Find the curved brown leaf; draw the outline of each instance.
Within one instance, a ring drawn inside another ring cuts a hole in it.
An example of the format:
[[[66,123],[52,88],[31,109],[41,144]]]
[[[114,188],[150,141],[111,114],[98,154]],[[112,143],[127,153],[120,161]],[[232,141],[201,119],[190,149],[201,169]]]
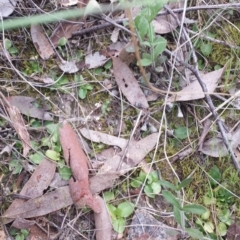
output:
[[[65,160],[70,167],[71,167],[74,179],[72,177],[69,181],[69,184],[71,196],[76,206],[81,207],[86,205],[93,209],[93,211],[98,213],[101,212],[100,204],[97,200],[92,194],[89,188],[88,164],[88,160],[81,147],[80,146],[77,136],[71,126],[65,121],[59,131],[60,133],[60,140],[64,155]]]

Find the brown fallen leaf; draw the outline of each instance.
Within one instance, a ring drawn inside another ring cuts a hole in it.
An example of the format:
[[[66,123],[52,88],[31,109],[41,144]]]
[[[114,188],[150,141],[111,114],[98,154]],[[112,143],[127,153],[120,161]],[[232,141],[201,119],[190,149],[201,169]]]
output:
[[[171,32],[177,28],[178,27],[178,23],[174,16],[170,15],[172,14],[166,14],[168,15],[157,16],[152,22],[155,32],[159,34],[165,34]],[[184,3],[183,1],[180,1],[176,2],[170,3],[166,6],[171,9],[182,8],[184,7]],[[176,15],[181,23],[181,20],[182,14],[175,14],[175,17]]]
[[[88,160],[81,147],[80,146],[77,136],[71,126],[65,121],[62,126],[59,130],[60,136],[60,140],[63,151],[64,157],[67,164],[71,167],[74,179],[72,177],[69,181],[69,185],[72,198],[77,207],[81,207],[85,205],[89,206],[93,211],[97,213],[101,212],[101,208],[99,203],[97,199],[93,196],[89,188],[89,182]]]
[[[112,227],[110,215],[109,215],[107,207],[105,202],[102,198],[98,196],[97,198],[101,206],[102,211],[99,213],[94,213],[95,225],[96,236],[96,240],[111,240],[112,231]]]
[[[77,31],[81,29],[83,25],[83,22],[79,22],[82,20],[80,19],[72,19],[70,23],[70,21],[60,22],[56,28],[53,32],[50,38],[50,40],[55,47],[57,47],[59,43],[59,40],[64,37],[67,39],[71,38],[72,37],[72,33]]]
[[[35,225],[36,222],[32,220],[28,220],[18,217],[17,217],[11,226],[12,227],[16,228],[17,229],[27,229],[34,225]]]
[[[7,99],[10,103],[12,105],[18,108],[21,113],[28,116],[39,119],[44,120],[52,121],[53,119],[47,111],[45,111],[49,109],[38,108],[34,105],[35,99],[31,97],[25,96],[11,96],[13,97],[8,97]]]
[[[32,24],[31,27],[31,35],[33,43],[37,51],[42,59],[45,60],[49,59],[54,53],[54,51],[48,39],[45,34],[41,25],[37,24]]]
[[[205,95],[198,81],[196,79],[195,81],[191,83],[185,87],[183,89],[172,96],[167,100],[168,102],[183,101],[187,101],[200,99],[205,97]],[[223,73],[225,69],[225,67],[222,68],[203,75],[202,77],[202,81],[206,84],[206,86],[209,93],[215,92],[214,91],[217,86],[217,84]]]
[[[10,107],[6,107],[8,113],[11,120],[11,123],[16,131],[22,143],[23,149],[23,156],[26,157],[29,152],[29,151],[31,148],[30,137],[26,127],[23,119],[17,107],[13,106],[8,106]]]
[[[101,174],[101,173],[94,176],[89,179],[90,187],[92,194],[99,193],[104,190],[113,186],[115,180],[119,178],[122,175],[119,173],[105,173]]]
[[[46,159],[44,159],[39,165],[34,172],[28,181],[24,186],[21,191],[20,194],[32,198],[36,198],[42,195],[44,190],[48,187],[51,182],[52,178],[53,179],[56,168],[56,164]],[[24,204],[25,200],[21,199],[17,199],[12,202],[12,203],[7,210],[3,215],[4,219],[3,219],[5,224],[10,222],[14,220],[18,215],[16,215],[17,210],[20,206],[24,214],[24,207],[21,206]],[[7,219],[8,217],[6,216],[12,216],[16,216],[11,219]],[[27,218],[30,218],[27,214],[23,215]],[[26,212],[28,209],[28,205],[26,205]],[[22,217],[24,216],[20,215],[18,216],[24,218]]]
[[[80,133],[86,138],[89,140],[99,143],[103,143],[107,145],[112,145],[120,147],[122,149],[123,149],[127,146],[128,140],[114,136],[104,133],[98,131],[90,130],[86,128],[82,128],[81,130],[80,128]]]
[[[109,59],[104,55],[99,52],[94,52],[96,53],[91,53],[87,55],[86,54],[85,61],[85,65],[86,65],[88,69],[96,68],[104,65]]]
[[[29,200],[25,202],[21,205],[17,207],[12,211],[7,213],[7,212],[2,216],[3,220],[2,218],[4,224],[8,223],[11,221],[6,221],[6,219],[14,219],[18,217],[25,218],[31,218],[41,216],[43,216],[52,212],[54,212],[73,204],[73,201],[70,194],[69,187],[70,186],[64,186],[66,187],[59,188],[53,191],[49,192],[42,196],[32,199]]]
[[[103,133],[97,131],[89,130],[84,128],[80,130],[85,138],[94,142],[100,142],[109,145],[114,146],[119,146],[122,150],[122,151],[106,160],[104,164],[100,170],[100,173],[112,173],[116,172],[116,171],[124,153],[127,145],[128,140],[120,138]],[[122,164],[120,170],[124,172],[140,163],[144,158],[154,147],[157,141],[159,133],[154,133],[138,141],[133,140],[129,142],[128,148],[126,152],[125,158],[123,159]]]
[[[227,148],[226,147],[222,138],[217,136],[218,137],[213,137],[205,141],[202,145],[201,149],[198,150],[200,151],[206,155],[214,157],[223,157],[228,155],[229,153]],[[230,144],[230,147],[235,151],[239,144],[240,140],[240,125],[234,132],[230,133],[227,134]]]
[[[145,96],[140,87],[132,72],[125,62],[121,62],[123,61],[118,58],[114,57],[112,57],[114,76],[116,81],[119,88],[122,92],[124,96],[125,96],[132,105],[143,108],[148,108],[149,106]]]

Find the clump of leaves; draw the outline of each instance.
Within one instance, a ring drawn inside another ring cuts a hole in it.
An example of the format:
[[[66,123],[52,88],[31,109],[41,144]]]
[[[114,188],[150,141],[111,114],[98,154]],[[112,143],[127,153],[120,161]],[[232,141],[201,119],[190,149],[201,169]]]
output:
[[[131,186],[135,188],[139,188],[143,183],[145,183],[144,190],[145,193],[148,197],[153,198],[158,194],[161,192],[161,186],[157,171],[154,171],[147,175],[147,174],[142,171],[140,171],[139,175],[133,180],[130,182]]]
[[[112,220],[112,224],[115,231],[119,233],[121,233],[124,231],[126,224],[126,218],[127,218],[133,213],[134,209],[134,204],[128,201],[124,201],[123,203],[122,201],[119,205],[115,206],[113,204],[107,203],[107,207]],[[114,193],[110,192],[105,192],[104,194],[104,198],[106,202],[107,202],[114,199],[115,198]]]
[[[225,236],[227,233],[227,227],[231,225],[234,222],[231,216],[230,208],[235,202],[234,197],[231,192],[227,190],[229,186],[223,177],[220,170],[217,166],[213,166],[209,171],[211,188],[204,196],[204,204],[207,206],[215,206],[216,210],[216,214],[217,220],[213,221],[213,219],[211,219],[209,209],[206,214],[202,215],[196,222],[203,230],[209,234],[214,238],[218,236]]]
[[[14,228],[13,227],[10,231],[11,236],[14,236],[15,238],[15,240],[22,240],[26,239],[26,238],[29,234],[29,232],[25,229],[21,229],[20,231]]]

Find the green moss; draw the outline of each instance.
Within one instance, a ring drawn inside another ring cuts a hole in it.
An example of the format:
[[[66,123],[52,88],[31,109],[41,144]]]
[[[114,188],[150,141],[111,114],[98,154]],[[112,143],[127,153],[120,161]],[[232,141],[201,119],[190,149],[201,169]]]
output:
[[[209,61],[222,66],[231,58],[235,61],[232,61],[238,63],[237,58],[239,58],[240,50],[231,49],[230,47],[225,46],[221,44],[213,43],[212,46],[212,53],[210,54]],[[240,40],[239,36],[240,32],[240,23],[236,23],[233,25],[229,24],[225,24],[222,28],[217,28],[212,30],[216,35],[216,39],[218,39],[231,44],[234,46],[240,46]]]

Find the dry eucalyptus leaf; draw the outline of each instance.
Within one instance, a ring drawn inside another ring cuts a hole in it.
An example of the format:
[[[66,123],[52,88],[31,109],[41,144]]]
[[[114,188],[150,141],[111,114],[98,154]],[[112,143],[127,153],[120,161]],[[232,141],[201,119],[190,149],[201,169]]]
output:
[[[7,212],[3,215],[3,219],[4,223],[5,224],[11,221],[7,221],[4,219],[14,219],[18,217],[25,218],[31,218],[41,216],[43,216],[52,212],[54,212],[67,207],[73,203],[68,186],[64,186],[66,187],[59,188],[53,191],[49,192],[42,196],[32,199],[29,200],[25,202],[21,205],[16,207],[14,210],[15,211]]]
[[[140,87],[132,72],[126,63],[122,62],[122,60],[118,59],[120,58],[112,57],[114,75],[117,83],[124,96],[125,96],[132,105],[137,106],[143,108],[148,108],[149,106],[145,96]]]
[[[49,59],[54,53],[54,51],[49,41],[45,35],[43,28],[38,23],[37,25],[33,24],[31,26],[31,35],[33,43],[37,51],[42,59],[45,60]]]
[[[98,196],[97,198],[100,203],[102,211],[99,213],[94,213],[95,226],[96,236],[96,240],[111,240],[112,232],[112,225],[110,216],[105,202],[102,198]]]
[[[52,121],[53,119],[47,111],[46,113],[46,110],[39,108],[34,105],[35,99],[31,97],[23,96],[11,96],[13,97],[8,97],[7,99],[11,105],[12,105],[18,108],[21,113],[27,116],[39,119],[44,120]]]
[[[187,101],[200,99],[205,97],[205,95],[198,81],[196,79],[195,81],[191,83],[185,87],[183,89],[172,96],[167,100],[168,102],[183,101]],[[217,86],[218,81],[221,77],[224,71],[225,67],[222,68],[208,73],[207,73],[202,76],[202,80],[206,85],[207,89],[209,93],[213,93],[215,89]]]
[[[104,133],[98,131],[90,130],[86,128],[81,128],[83,129],[80,129],[81,134],[86,138],[94,142],[101,143],[99,142],[106,144],[106,145],[117,146],[123,149],[126,147],[128,140],[121,138],[117,137]]]
[[[28,132],[21,114],[20,113],[18,108],[14,106],[9,106],[11,107],[6,107],[7,110],[13,126],[17,133],[22,143],[23,149],[23,156],[26,157],[29,152],[29,151],[31,148],[30,137]]]
[[[88,69],[96,68],[104,65],[108,60],[108,58],[107,57],[103,55],[98,52],[96,52],[94,53],[88,54],[85,58],[85,65],[86,65]]]
[[[122,159],[123,153],[125,152],[124,150],[120,153],[116,155],[112,158],[108,159],[101,168],[100,171],[101,173],[105,172],[105,173],[109,172],[113,172],[117,171],[119,164],[121,164],[119,169],[121,172],[121,174],[123,174],[139,164],[152,149],[153,149],[157,142],[158,137],[159,133],[154,133],[150,135],[139,141],[130,141],[129,145],[126,152],[126,156]]]
[[[3,17],[7,17],[11,14],[12,14],[15,9],[15,8],[17,1],[15,0],[0,0],[0,15]]]
[[[201,149],[198,150],[209,156],[216,157],[223,157],[228,155],[229,153],[221,137],[213,137],[204,142]],[[229,140],[230,145],[234,152],[240,142],[240,127],[238,127],[237,130],[232,133],[230,133],[227,135]]]
[[[159,34],[165,34],[171,32],[177,28],[178,27],[178,23],[174,16],[170,15],[172,14],[166,14],[168,15],[157,16],[152,22],[155,32]],[[180,2],[169,3],[171,4],[167,5],[170,9],[183,8],[184,6],[184,1],[178,1]],[[178,18],[181,23],[181,18],[182,14],[175,14]]]
[[[36,198],[42,195],[44,190],[48,187],[51,182],[52,178],[53,179],[56,168],[56,164],[46,159],[44,159],[39,165],[34,172],[28,181],[24,186],[21,191],[20,194],[31,198]],[[19,217],[25,218],[29,218],[32,216],[28,216],[26,212],[30,209],[28,209],[28,204],[23,205],[26,201],[22,199],[15,199],[4,214],[3,217],[5,218],[4,221],[5,224],[10,222],[14,220],[14,218]],[[24,217],[20,214],[15,214],[17,213],[19,209],[19,212],[25,214]]]
[[[98,173],[98,174],[94,176],[89,179],[90,187],[92,194],[99,193],[104,190],[110,188],[114,185],[114,181],[120,177],[120,173],[118,173],[114,172],[116,173],[107,173],[109,174],[103,173],[104,174]]]

